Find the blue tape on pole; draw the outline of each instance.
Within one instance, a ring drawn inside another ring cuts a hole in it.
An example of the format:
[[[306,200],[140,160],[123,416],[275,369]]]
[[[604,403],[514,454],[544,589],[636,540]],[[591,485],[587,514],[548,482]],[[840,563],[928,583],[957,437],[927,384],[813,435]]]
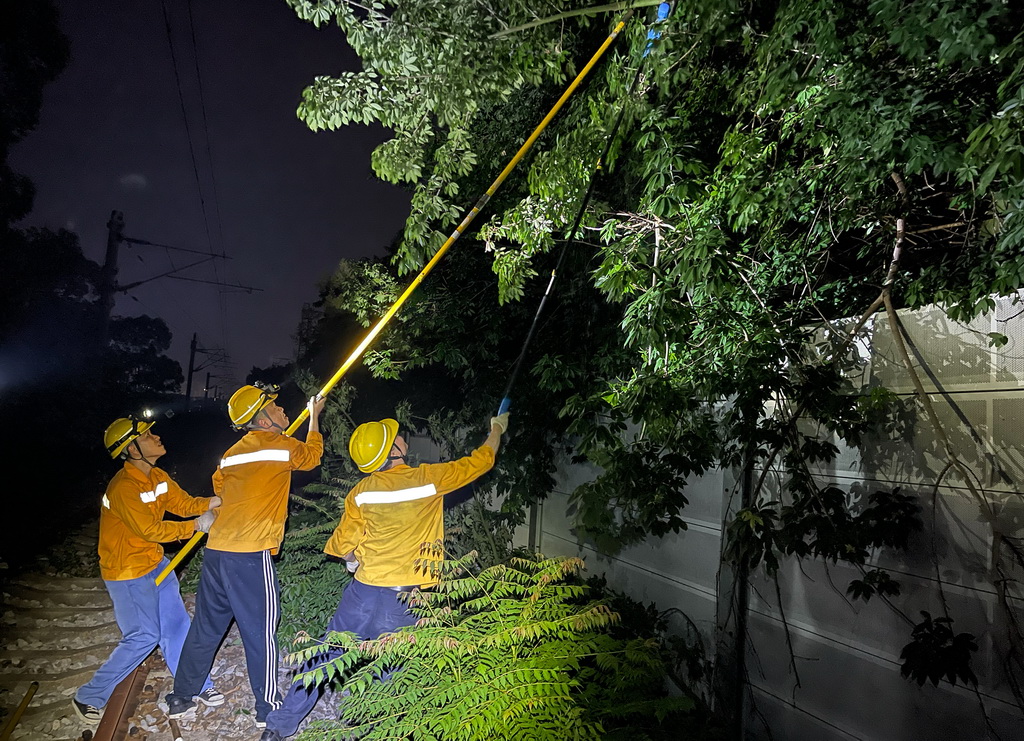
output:
[[[654,44],[661,36],[661,32],[651,29],[647,35],[647,44],[642,57],[646,57],[650,52]],[[663,2],[658,7],[656,22],[664,21],[669,15],[671,8],[671,2]]]
[[[499,406],[498,415],[508,412],[511,406],[511,400],[508,396],[502,399],[502,400]]]

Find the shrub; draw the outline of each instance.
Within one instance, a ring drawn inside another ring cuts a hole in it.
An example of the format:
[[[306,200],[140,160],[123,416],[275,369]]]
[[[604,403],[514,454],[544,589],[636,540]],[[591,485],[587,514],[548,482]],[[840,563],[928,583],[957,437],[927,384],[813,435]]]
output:
[[[478,739],[603,739],[629,732],[630,739],[678,738],[679,719],[695,706],[690,698],[665,696],[665,671],[656,638],[622,639],[608,634],[620,617],[602,601],[584,601],[587,587],[574,580],[584,565],[580,558],[515,558],[473,574],[474,554],[445,561],[438,566],[440,582],[433,590],[415,594],[411,608],[420,618],[415,626],[365,642],[351,633],[330,633],[326,644],[346,649],[341,657],[301,676],[309,685],[335,681],[342,682],[341,714],[345,722],[315,722],[300,736],[304,739],[335,739],[341,729],[362,739],[434,739],[448,741],[474,741]],[[317,640],[289,657],[301,664],[321,653],[325,644]],[[441,543],[425,546],[441,552]]]

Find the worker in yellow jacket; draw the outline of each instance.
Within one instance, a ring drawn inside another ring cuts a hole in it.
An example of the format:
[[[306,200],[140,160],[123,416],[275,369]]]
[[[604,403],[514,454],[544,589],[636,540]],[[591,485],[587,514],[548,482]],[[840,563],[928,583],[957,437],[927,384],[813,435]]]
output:
[[[114,688],[159,645],[170,672],[175,672],[190,622],[180,595],[178,580],[173,572],[158,586],[154,580],[167,564],[161,543],[187,539],[199,530],[208,531],[221,498],[190,497],[166,472],[154,465],[166,452],[160,438],[151,431],[154,423],[129,417],[116,420],[106,430],[103,442],[112,459],[122,458],[125,464],[112,478],[101,501],[98,549],[101,575],[110,594],[122,638],[109,657],[88,683],[78,690],[72,701],[78,717],[89,723],[98,722]],[[223,705],[225,697],[215,690],[207,673],[194,698],[209,706]],[[200,517],[187,521],[164,521],[165,511],[183,517]]]
[[[346,496],[343,517],[324,549],[326,553],[343,559],[355,579],[348,585],[326,632],[352,631],[366,641],[416,622],[400,594],[418,588],[424,589],[437,584],[437,578],[420,546],[443,539],[443,496],[468,484],[492,469],[502,434],[507,430],[508,412],[491,419],[491,428],[483,444],[467,456],[455,461],[411,467],[406,463],[407,445],[394,418],[362,424],[356,429],[349,442],[349,454],[362,472],[369,473]],[[314,707],[323,690],[295,682],[281,706],[270,713],[260,741],[277,741],[295,734],[300,723]],[[302,669],[308,670],[333,658],[339,653],[330,651]]]
[[[254,695],[257,727],[264,727],[267,714],[281,703],[277,685],[278,653],[276,634],[279,615],[280,590],[272,555],[276,555],[284,535],[292,470],[308,471],[319,465],[323,451],[323,439],[319,429],[319,417],[325,402],[319,395],[309,400],[309,425],[305,442],[283,434],[290,422],[284,410],[276,403],[277,387],[248,384],[237,391],[228,402],[228,412],[234,428],[247,433],[225,453],[213,477],[213,489],[224,500],[209,536],[197,592],[195,616],[184,645],[172,692],[167,697],[170,718],[182,717],[195,707],[193,700],[233,619],[237,624],[245,652],[249,680]]]

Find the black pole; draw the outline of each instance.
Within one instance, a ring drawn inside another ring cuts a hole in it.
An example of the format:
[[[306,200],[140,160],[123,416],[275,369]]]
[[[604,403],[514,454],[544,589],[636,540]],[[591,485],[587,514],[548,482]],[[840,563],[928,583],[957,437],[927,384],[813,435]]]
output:
[[[591,172],[587,188],[571,226],[567,232],[555,266],[551,273],[546,289],[539,304],[521,349],[508,380],[499,409],[499,414],[509,411],[511,404],[511,393],[538,325],[539,319],[549,298],[552,293],[557,274],[563,263],[568,250],[576,241],[579,228],[596,186],[597,177],[608,157],[618,131],[622,122],[626,106],[624,103],[619,110],[613,125],[608,132],[603,150]],[[642,59],[626,97],[633,95],[641,77]]]
[[[197,346],[197,334],[194,332],[190,345],[190,354],[188,366],[187,381],[185,396],[186,402],[186,406],[190,405],[192,394],[192,387],[195,361],[195,357]]]
[[[123,213],[113,209],[107,224],[108,236],[105,258],[100,277],[98,289],[101,314],[99,330],[99,349],[104,352],[110,343],[110,321],[114,303],[114,296],[117,286],[116,280],[118,269],[117,265],[119,248],[125,224]]]

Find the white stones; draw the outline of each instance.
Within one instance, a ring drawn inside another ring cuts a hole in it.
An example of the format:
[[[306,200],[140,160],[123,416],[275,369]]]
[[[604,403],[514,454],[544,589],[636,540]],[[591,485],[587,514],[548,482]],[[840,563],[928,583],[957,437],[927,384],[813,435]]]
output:
[[[7,666],[0,669],[0,678],[11,685],[9,691],[0,690],[4,705],[14,705],[23,696],[31,676],[58,675],[64,678],[42,682],[14,737],[22,741],[52,741],[56,739],[80,739],[87,728],[72,711],[71,700],[80,687],[107,658],[121,636],[111,610],[103,607],[109,599],[102,581],[96,578],[60,577],[52,573],[19,575],[12,593],[19,595],[16,605],[4,601],[2,620],[8,626],[0,651],[9,651]],[[232,627],[216,657],[212,673],[217,689],[226,696],[226,704],[212,709],[200,704],[194,714],[180,722],[184,737],[191,741],[232,741],[258,737],[252,691],[249,684],[243,648],[236,627]],[[133,718],[129,739],[171,739],[164,696],[172,690],[173,677],[160,658],[153,660]],[[335,718],[337,705],[330,693],[323,698],[308,720]],[[279,678],[281,692],[286,692],[291,682],[290,669],[282,663]],[[37,620],[24,617],[36,610],[50,617]],[[194,595],[183,596],[191,614]]]

